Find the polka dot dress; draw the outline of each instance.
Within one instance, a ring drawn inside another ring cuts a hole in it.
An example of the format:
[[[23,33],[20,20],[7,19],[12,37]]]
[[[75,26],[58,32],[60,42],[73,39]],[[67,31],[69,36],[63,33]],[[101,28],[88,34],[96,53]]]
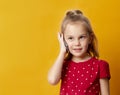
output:
[[[100,89],[99,79],[102,78],[106,78],[110,79],[110,77],[109,66],[107,62],[102,60],[99,60],[93,57],[93,58],[90,59],[84,62],[81,62],[77,63],[72,61],[72,60],[65,62],[63,66],[62,75],[61,80],[62,78],[60,93],[60,95],[99,95]]]

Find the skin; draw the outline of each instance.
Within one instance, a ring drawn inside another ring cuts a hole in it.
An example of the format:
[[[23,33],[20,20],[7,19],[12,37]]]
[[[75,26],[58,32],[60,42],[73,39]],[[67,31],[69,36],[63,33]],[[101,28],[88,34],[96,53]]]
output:
[[[88,46],[91,42],[91,37],[93,36],[89,35],[89,34],[86,30],[84,26],[79,22],[75,23],[71,23],[67,25],[65,30],[64,33],[64,38],[66,43],[67,43],[70,53],[73,55],[72,60],[77,63],[78,62],[82,62],[87,60],[91,58],[91,57],[87,52]],[[64,60],[66,53],[66,48],[64,44],[63,35],[63,34],[58,33],[58,38],[60,45],[60,51],[56,60],[53,65],[48,74],[48,82],[53,85],[59,84],[57,83],[60,81],[61,77],[62,68]],[[110,95],[109,92],[109,80],[107,79],[100,79],[100,86],[101,92],[100,90],[100,95]]]
[[[109,80],[106,78],[102,79],[100,79],[100,95],[110,95]]]
[[[91,58],[88,54],[87,52],[88,46],[89,45],[91,41],[91,37],[84,27],[80,22],[79,22],[72,24],[68,24],[64,33],[65,40],[68,46],[70,53],[73,55],[72,60],[76,62],[79,61],[77,62],[88,60],[90,58]]]

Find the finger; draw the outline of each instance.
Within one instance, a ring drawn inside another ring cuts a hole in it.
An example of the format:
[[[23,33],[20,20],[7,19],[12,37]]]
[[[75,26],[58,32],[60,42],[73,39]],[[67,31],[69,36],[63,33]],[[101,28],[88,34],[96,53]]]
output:
[[[59,38],[63,38],[63,33],[58,32],[58,36]]]
[[[58,32],[58,39],[60,39],[60,32]]]

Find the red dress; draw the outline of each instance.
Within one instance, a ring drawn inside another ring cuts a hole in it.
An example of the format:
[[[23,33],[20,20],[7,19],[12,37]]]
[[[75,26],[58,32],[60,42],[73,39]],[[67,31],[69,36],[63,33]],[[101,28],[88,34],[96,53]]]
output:
[[[67,61],[63,64],[62,76],[61,79],[62,80],[61,83],[60,95],[99,95],[100,90],[100,86],[99,79],[102,78],[106,78],[110,79],[109,65],[106,61],[97,59],[93,57],[93,58],[90,59],[84,62],[80,62],[78,63],[71,61],[73,60]]]

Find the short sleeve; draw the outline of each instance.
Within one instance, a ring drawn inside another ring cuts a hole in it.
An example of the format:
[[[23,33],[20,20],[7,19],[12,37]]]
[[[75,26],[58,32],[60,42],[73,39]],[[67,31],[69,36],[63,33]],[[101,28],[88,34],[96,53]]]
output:
[[[61,78],[62,80],[64,78],[66,73],[67,69],[66,69],[68,64],[66,63],[68,62],[64,61],[62,69]]]
[[[100,64],[100,78],[106,78],[110,79],[111,77],[110,73],[109,64],[105,61],[101,60],[99,66]]]

